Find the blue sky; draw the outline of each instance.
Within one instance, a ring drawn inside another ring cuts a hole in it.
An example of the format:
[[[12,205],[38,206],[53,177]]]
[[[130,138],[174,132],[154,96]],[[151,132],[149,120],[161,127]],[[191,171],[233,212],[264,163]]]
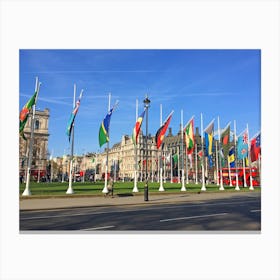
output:
[[[248,122],[250,138],[261,130],[261,75],[261,50],[142,50],[20,50],[20,74],[19,111],[33,93],[35,85],[35,79],[37,75],[42,83],[37,104],[39,110],[50,109],[49,131],[50,135],[48,150],[55,156],[61,156],[65,152],[70,154],[70,147],[66,133],[66,126],[73,107],[73,87],[76,82],[78,96],[82,88],[84,92],[79,111],[75,121],[75,154],[103,151],[106,145],[99,149],[98,134],[100,125],[108,110],[108,94],[111,93],[111,105],[118,99],[120,103],[112,116],[110,127],[110,146],[120,141],[123,134],[131,135],[135,122],[135,115],[136,99],[139,99],[139,115],[143,110],[143,101],[147,93],[151,101],[149,112],[149,133],[155,134],[160,125],[160,105],[162,103],[163,121],[173,109],[174,112],[170,125],[175,135],[179,129],[182,109],[184,116],[184,126],[194,114],[195,118],[195,126],[200,128],[200,114],[203,114],[204,129],[215,117],[215,131],[218,127],[217,118],[220,117],[220,127],[224,128],[231,120],[231,130],[236,119],[237,134],[242,133]]]

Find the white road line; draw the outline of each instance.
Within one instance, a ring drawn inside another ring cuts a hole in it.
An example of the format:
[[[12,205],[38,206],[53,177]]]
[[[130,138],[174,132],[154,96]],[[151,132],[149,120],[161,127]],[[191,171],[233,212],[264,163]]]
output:
[[[94,230],[98,230],[112,228],[116,226],[104,226],[102,227],[89,228],[83,229],[79,229],[82,230],[89,231]]]
[[[33,217],[20,218],[20,220],[32,220],[41,219],[56,218],[65,217],[80,216],[95,215],[112,213],[116,214],[117,213],[134,212],[141,211],[146,211],[153,210],[156,206],[157,210],[161,209],[165,209],[186,208],[196,207],[209,206],[228,205],[239,204],[239,205],[243,204],[247,205],[249,203],[254,203],[257,201],[253,200],[255,201],[240,201],[228,202],[224,202],[214,203],[216,202],[209,203],[185,205],[169,206],[164,206],[160,207],[156,205],[150,206],[146,208],[142,208],[144,206],[140,206],[141,208],[133,209],[119,210],[115,210],[115,209],[112,211],[108,210],[106,211],[92,212],[69,214],[52,215]],[[189,203],[193,203],[195,202],[191,202]]]
[[[220,216],[228,214],[229,213],[217,213],[219,214],[215,214],[203,215],[197,216],[181,217],[177,218],[165,219],[159,221],[161,222],[166,222],[170,221],[183,220],[189,219],[202,218],[207,217]]]
[[[250,212],[261,212],[261,210],[259,209],[255,210],[250,210]]]

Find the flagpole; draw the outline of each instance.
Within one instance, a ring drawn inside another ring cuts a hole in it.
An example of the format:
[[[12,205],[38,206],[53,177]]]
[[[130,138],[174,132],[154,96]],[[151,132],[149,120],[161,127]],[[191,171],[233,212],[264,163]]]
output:
[[[167,153],[165,145],[164,147],[164,152],[163,150],[164,154],[163,153],[164,161],[164,169],[163,170],[164,174],[163,175],[164,179],[164,183],[166,183],[166,155]]]
[[[173,184],[173,158],[172,149],[171,147],[170,160],[170,176],[171,182],[169,183]]]
[[[71,139],[71,153],[70,162],[69,179],[69,183],[68,188],[66,192],[66,194],[73,194],[74,192],[73,187],[72,189],[73,167],[73,162],[74,144],[74,121],[73,123],[72,129],[71,134],[72,132]],[[73,104],[73,109],[75,108],[76,90],[76,84],[74,84]]]
[[[207,157],[204,158],[205,162],[205,179],[207,178],[208,180],[208,164]],[[206,183],[206,179],[205,182],[206,186],[208,183],[207,181]]]
[[[22,194],[22,196],[27,196],[31,195],[30,186],[30,182],[31,168],[33,151],[34,131],[34,124],[36,108],[36,104],[38,97],[40,85],[38,77],[36,77],[35,84],[35,92],[37,92],[36,99],[32,108],[31,128],[31,132],[29,146],[28,165],[27,169],[26,186],[24,191]]]
[[[243,173],[244,187],[247,187],[246,177],[245,168],[245,158],[243,158]]]
[[[260,185],[261,187],[261,156],[259,153],[258,162],[258,166],[259,172],[258,170],[259,175],[259,179]]]
[[[230,186],[232,186],[231,172],[229,158],[229,156],[227,156],[228,163],[229,177],[230,182]]]
[[[195,175],[196,173],[195,178],[195,184],[198,184],[198,174],[197,159],[197,144],[195,144]]]
[[[204,166],[204,148],[203,144],[204,146],[203,139],[203,117],[201,112],[201,139],[202,155],[202,162],[201,160],[202,166],[202,186],[201,191],[206,191],[205,182]]]
[[[223,183],[222,168],[221,159],[221,155],[219,155],[220,169],[220,186],[219,190],[224,190]],[[218,118],[218,130],[219,146],[219,151],[221,151],[221,139],[220,130],[220,126],[219,115]]]
[[[250,185],[249,190],[254,190],[254,188],[252,182],[252,176],[251,165],[250,150],[251,150],[250,146],[249,142],[250,144],[249,138],[250,140],[249,135],[249,131],[248,122],[247,124],[247,130],[248,142],[247,140],[248,144],[247,142],[248,146],[248,159],[250,174],[249,172],[250,176]]]
[[[177,155],[178,161],[177,166],[178,180],[179,185],[181,183],[180,176],[180,146],[178,146],[177,149]]]
[[[51,158],[51,173],[50,180],[51,184],[53,180],[53,162],[52,157],[53,159],[53,151],[52,149]]]
[[[186,144],[186,148],[185,152],[186,156],[185,162],[186,166],[186,185],[190,184],[189,183],[188,175],[189,171],[188,170],[188,157],[187,146],[187,142]],[[182,135],[185,130],[185,134],[186,133],[185,128],[183,128],[183,130]],[[182,136],[182,143],[183,141],[183,135]],[[184,156],[184,152],[183,150],[183,154]],[[183,121],[183,120],[184,119],[180,120]]]
[[[64,151],[62,162],[62,181],[60,182],[64,183],[64,179],[65,175],[64,171],[64,167],[65,163],[64,165],[65,157],[65,148]]]
[[[163,163],[162,159],[163,151],[162,146],[161,144],[160,151],[160,163],[159,161],[160,165],[160,184],[159,191],[165,191],[163,185],[162,167]],[[160,128],[162,125],[162,104],[160,104]]]
[[[40,181],[40,174],[41,160],[41,148],[40,150],[39,157],[38,172],[37,179],[37,183],[41,182]]]
[[[216,152],[216,179],[217,183],[215,184],[219,185],[219,164],[218,151],[218,147],[217,143],[218,145],[217,140],[215,144]]]
[[[137,164],[138,160],[137,155],[138,146],[137,135],[136,136],[134,148],[135,156],[135,163],[134,180],[134,187],[132,191],[133,192],[139,192],[138,188],[137,187],[137,176],[138,162]],[[138,99],[136,99],[136,123],[138,119]]]
[[[181,163],[182,161],[181,166],[181,175],[182,173],[181,182],[182,186],[181,187],[181,191],[186,191],[185,183],[184,172],[184,159],[183,142],[183,110],[181,110]]]
[[[105,176],[105,178],[104,187],[102,191],[104,193],[108,193],[108,187],[107,189],[108,181],[108,166],[109,150],[109,141],[107,141],[106,158]],[[109,93],[108,100],[108,112],[110,112],[111,100],[111,93]],[[109,136],[109,132],[110,128],[108,126],[108,132],[107,134],[109,139],[110,139]]]
[[[234,144],[235,150],[234,148],[235,154],[235,165],[236,173],[235,171],[236,181],[236,185],[235,190],[240,190],[239,185],[238,171],[237,160],[237,155],[236,148],[237,150],[236,143],[237,139],[236,130],[236,122],[234,119]]]

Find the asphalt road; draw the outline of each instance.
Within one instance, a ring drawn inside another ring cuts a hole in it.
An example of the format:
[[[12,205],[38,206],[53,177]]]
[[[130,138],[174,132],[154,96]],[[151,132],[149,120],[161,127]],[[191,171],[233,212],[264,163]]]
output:
[[[84,207],[67,209],[47,210],[25,211],[20,211],[20,231],[72,231],[93,232],[100,231],[104,232],[129,231],[137,231],[137,233],[143,231],[191,231],[261,231],[261,198],[259,193],[255,196],[247,196],[190,202],[181,202],[169,204],[145,205],[131,206],[133,205],[120,206],[98,207]]]

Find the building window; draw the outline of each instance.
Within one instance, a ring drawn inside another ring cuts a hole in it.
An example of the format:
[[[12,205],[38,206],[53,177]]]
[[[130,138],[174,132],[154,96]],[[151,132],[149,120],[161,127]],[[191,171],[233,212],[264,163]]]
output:
[[[35,120],[35,130],[39,130],[40,124],[39,120],[37,120],[39,119]]]

